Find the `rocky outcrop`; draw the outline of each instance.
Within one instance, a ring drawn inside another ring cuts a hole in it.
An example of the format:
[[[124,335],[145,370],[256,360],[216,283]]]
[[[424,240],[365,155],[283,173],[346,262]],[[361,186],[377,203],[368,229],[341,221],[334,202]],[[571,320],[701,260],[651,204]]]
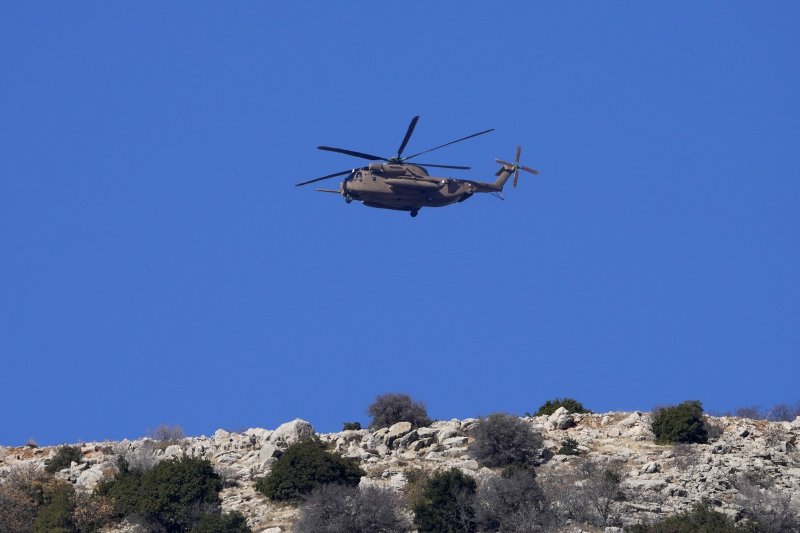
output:
[[[713,437],[708,444],[685,446],[654,445],[648,413],[571,414],[561,409],[550,415],[523,419],[542,434],[547,451],[536,471],[542,484],[568,475],[579,461],[590,459],[615,462],[623,468],[622,487],[634,497],[618,505],[624,525],[652,520],[689,509],[703,498],[732,517],[741,517],[743,506],[741,478],[760,478],[776,494],[800,510],[800,455],[797,450],[800,433],[800,421],[779,423],[727,417],[708,419]],[[270,430],[255,428],[240,433],[218,430],[213,435],[188,438],[172,443],[161,443],[146,439],[108,443],[89,443],[81,445],[82,460],[57,473],[81,491],[92,491],[100,480],[116,473],[117,455],[124,455],[131,464],[146,466],[157,461],[186,456],[208,458],[227,482],[221,495],[224,509],[242,511],[255,531],[289,532],[298,511],[293,506],[271,502],[253,490],[253,480],[268,473],[272,464],[290,444],[315,433],[310,423],[297,419]],[[433,422],[430,427],[414,428],[406,421],[376,430],[352,430],[318,436],[341,454],[358,460],[367,474],[361,481],[362,485],[376,485],[399,491],[405,490],[405,473],[414,468],[433,470],[456,468],[480,480],[496,474],[468,456],[471,429],[481,421],[474,419]],[[15,468],[31,465],[43,468],[54,455],[57,448],[6,448],[0,448],[0,482]],[[568,437],[577,441],[581,457],[557,455],[562,443]]]

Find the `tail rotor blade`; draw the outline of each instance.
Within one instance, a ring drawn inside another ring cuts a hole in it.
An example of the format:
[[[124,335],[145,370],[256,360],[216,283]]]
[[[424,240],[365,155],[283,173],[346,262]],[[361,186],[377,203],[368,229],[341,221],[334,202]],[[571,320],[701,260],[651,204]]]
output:
[[[516,166],[520,165],[519,164],[521,153],[521,146],[518,145],[516,150],[515,165]]]
[[[518,180],[519,174],[519,169],[517,168],[515,169],[513,185],[516,189]]]
[[[533,174],[539,174],[539,171],[535,169],[530,168],[525,166],[520,166],[519,168],[524,171],[526,171]]]

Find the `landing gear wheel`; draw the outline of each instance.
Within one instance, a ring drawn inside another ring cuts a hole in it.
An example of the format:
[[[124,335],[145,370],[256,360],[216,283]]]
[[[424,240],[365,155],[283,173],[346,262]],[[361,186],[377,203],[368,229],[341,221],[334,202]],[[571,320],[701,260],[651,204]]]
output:
[[[416,217],[418,215],[419,209],[414,209],[410,212],[410,216],[412,217]]]
[[[349,195],[345,196],[345,201],[348,205],[349,204],[353,201],[353,198],[350,196]]]

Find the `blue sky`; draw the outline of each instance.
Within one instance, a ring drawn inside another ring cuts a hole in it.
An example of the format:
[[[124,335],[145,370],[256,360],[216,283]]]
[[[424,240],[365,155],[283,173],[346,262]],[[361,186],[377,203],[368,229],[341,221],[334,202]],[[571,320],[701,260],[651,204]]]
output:
[[[0,444],[49,443],[138,436],[161,423],[181,425],[187,434],[208,434],[219,428],[272,427],[299,416],[321,431],[337,431],[346,419],[367,422],[366,407],[379,392],[406,392],[424,402],[435,419],[533,411],[548,398],[571,395],[596,411],[640,409],[696,398],[714,411],[799,400],[800,220],[800,39],[797,2],[724,2],[506,3],[464,2],[225,3],[5,2],[0,7],[0,376]],[[292,184],[359,165],[361,160],[316,150],[320,144],[393,155],[413,115],[422,116],[406,151],[410,154],[489,127],[497,131],[425,156],[428,162],[473,166],[471,171],[441,171],[460,177],[492,179],[496,158],[511,159],[517,144],[523,145],[523,164],[541,169],[541,176],[524,175],[503,203],[486,194],[444,209],[423,209],[419,215],[372,209]]]

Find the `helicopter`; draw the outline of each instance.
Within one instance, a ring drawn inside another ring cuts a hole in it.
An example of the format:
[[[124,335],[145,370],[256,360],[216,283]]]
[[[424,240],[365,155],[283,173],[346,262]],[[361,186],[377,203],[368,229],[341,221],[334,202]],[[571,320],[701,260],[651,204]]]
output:
[[[317,146],[321,150],[339,153],[373,161],[366,166],[346,170],[295,184],[297,187],[341,176],[347,176],[337,189],[315,189],[320,192],[340,194],[348,204],[356,200],[369,207],[406,211],[415,218],[422,207],[441,207],[465,201],[476,193],[491,193],[502,199],[503,187],[510,177],[514,176],[513,184],[516,188],[520,171],[538,174],[537,170],[519,164],[522,147],[517,146],[514,163],[496,159],[501,167],[496,173],[497,179],[493,182],[484,182],[471,180],[431,176],[425,167],[466,170],[471,167],[463,166],[418,163],[409,163],[410,159],[459,142],[491,132],[493,128],[472,134],[403,158],[403,153],[419,119],[416,115],[411,121],[395,156],[388,158],[351,150],[326,146]]]

